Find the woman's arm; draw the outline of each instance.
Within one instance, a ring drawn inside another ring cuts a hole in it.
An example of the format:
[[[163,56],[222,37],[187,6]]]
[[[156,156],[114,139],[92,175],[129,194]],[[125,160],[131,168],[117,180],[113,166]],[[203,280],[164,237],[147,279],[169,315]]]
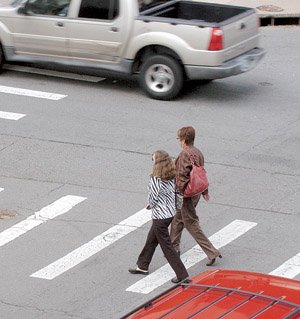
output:
[[[184,151],[182,151],[179,155],[175,162],[176,168],[176,188],[179,192],[183,194],[187,185],[189,181],[189,178],[190,172],[192,168],[191,162],[188,154]]]

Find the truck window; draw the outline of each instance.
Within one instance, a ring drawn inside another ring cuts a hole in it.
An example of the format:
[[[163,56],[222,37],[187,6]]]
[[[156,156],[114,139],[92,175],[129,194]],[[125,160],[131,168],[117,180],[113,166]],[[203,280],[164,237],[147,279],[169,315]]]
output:
[[[28,14],[39,15],[43,15],[62,16],[67,16],[69,5],[71,0],[30,0],[25,4],[25,9]]]
[[[82,0],[78,16],[81,18],[93,19],[110,20],[111,20],[117,17],[119,13],[119,0]]]

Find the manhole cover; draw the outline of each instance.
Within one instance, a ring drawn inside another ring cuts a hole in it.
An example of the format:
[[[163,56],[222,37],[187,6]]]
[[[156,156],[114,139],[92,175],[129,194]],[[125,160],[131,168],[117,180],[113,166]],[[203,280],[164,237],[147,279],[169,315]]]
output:
[[[277,6],[271,5],[263,5],[256,8],[261,11],[274,12],[280,12],[285,10]]]
[[[16,212],[15,211],[11,211],[3,210],[1,211],[0,212],[0,219],[5,219],[12,218],[16,216]]]

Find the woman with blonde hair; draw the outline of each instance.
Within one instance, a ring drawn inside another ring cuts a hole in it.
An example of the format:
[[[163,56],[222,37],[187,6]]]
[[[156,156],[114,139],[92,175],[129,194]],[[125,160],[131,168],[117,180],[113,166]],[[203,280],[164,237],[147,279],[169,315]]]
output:
[[[147,208],[152,210],[152,225],[149,231],[145,245],[140,254],[137,261],[137,267],[128,269],[131,274],[142,274],[147,275],[149,272],[149,266],[157,246],[159,244],[168,262],[176,274],[176,277],[171,280],[174,284],[188,279],[188,275],[187,271],[178,254],[173,247],[170,237],[168,228],[176,212],[175,203],[175,179],[176,171],[174,162],[167,152],[162,150],[158,150],[152,155],[153,164],[153,168],[148,187],[148,204]]]

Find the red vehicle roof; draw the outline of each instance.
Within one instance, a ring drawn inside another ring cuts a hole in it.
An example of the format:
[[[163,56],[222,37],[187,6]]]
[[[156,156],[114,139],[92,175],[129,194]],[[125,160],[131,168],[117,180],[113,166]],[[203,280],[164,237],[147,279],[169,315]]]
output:
[[[205,272],[193,277],[191,282],[187,284],[181,284],[173,288],[153,299],[121,319],[184,319],[186,318],[197,319],[203,318],[208,319],[247,319],[251,318],[262,319],[300,319],[300,281],[293,280],[269,275],[251,272],[227,270],[216,270]]]

